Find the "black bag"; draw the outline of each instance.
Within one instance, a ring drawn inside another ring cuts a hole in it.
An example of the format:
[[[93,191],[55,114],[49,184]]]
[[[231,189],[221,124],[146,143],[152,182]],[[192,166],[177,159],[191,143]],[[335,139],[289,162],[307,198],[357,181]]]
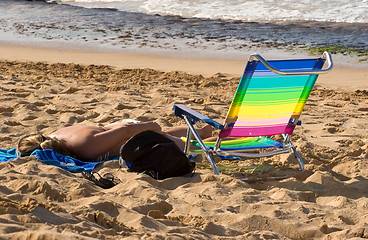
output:
[[[174,142],[168,138],[160,134],[153,131],[144,131],[134,136],[130,139],[121,147],[120,152],[121,159],[125,161],[128,167],[128,171],[132,172],[145,173],[156,179],[165,179],[165,178],[181,176],[192,172],[195,167],[195,163],[190,161]]]

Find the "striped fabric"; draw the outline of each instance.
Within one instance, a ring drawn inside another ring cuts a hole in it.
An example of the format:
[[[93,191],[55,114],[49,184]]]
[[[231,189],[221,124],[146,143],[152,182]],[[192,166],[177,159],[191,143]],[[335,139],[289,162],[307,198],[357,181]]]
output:
[[[283,146],[283,144],[274,140],[270,139],[266,137],[241,137],[243,138],[239,138],[232,140],[221,141],[221,150],[226,151],[247,150],[263,148],[279,148]],[[203,143],[208,147],[211,148],[215,147],[214,146],[215,142],[204,141]],[[196,140],[191,140],[191,143],[195,146],[199,148],[200,148],[200,146]],[[186,141],[186,137],[181,139],[185,142]],[[193,152],[199,152],[203,150],[197,150],[199,151],[194,150]]]
[[[265,67],[261,62],[255,61],[250,61],[247,65],[239,84],[224,124],[225,128],[220,133],[220,138],[229,137],[247,137],[268,136],[285,133],[291,134],[308,98],[318,76],[319,75],[279,75],[272,72]],[[281,70],[304,70],[321,69],[324,60],[320,58],[316,59],[296,60],[282,60],[267,61],[274,67]]]

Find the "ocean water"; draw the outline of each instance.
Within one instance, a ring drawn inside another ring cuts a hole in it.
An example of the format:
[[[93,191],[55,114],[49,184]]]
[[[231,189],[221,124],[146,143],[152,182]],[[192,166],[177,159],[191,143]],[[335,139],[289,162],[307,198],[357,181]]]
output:
[[[343,49],[350,48],[368,50],[368,0],[322,0],[315,4],[312,0],[297,1],[283,0],[161,0],[73,0],[42,1],[0,0],[0,42],[9,42],[28,45],[57,46],[80,49],[89,49],[119,52],[155,52],[184,54],[201,57],[214,55],[229,58],[244,58],[242,52],[260,48],[265,49],[285,49],[290,50],[339,45]]]
[[[200,18],[230,20],[253,21],[316,21],[337,22],[360,23],[368,23],[368,0],[305,0],[301,1],[291,0],[56,0],[56,2],[63,3],[92,8],[112,8],[124,11],[137,12],[149,14],[153,14],[179,16],[187,18]]]

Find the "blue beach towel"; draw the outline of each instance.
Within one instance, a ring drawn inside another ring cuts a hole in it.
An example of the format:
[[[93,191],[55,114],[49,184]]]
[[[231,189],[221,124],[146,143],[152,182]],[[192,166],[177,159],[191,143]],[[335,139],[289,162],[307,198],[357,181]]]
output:
[[[0,150],[0,162],[6,162],[14,159],[17,158],[16,148],[13,148],[9,150],[1,149]]]
[[[84,162],[71,157],[62,155],[50,149],[45,150],[35,150],[30,156],[34,156],[45,164],[57,166],[62,168],[70,172],[75,173],[80,173],[84,171],[92,172],[95,166],[104,162]],[[0,162],[5,162],[10,161],[17,158],[16,148],[13,148],[9,150],[0,149]],[[118,160],[118,158],[113,158],[106,161]]]

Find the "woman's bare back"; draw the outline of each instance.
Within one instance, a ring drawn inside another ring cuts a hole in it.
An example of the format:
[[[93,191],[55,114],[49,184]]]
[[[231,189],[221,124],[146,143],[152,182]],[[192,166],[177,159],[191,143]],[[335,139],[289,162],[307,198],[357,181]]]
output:
[[[78,159],[86,161],[94,161],[101,156],[108,153],[110,157],[118,157],[120,154],[120,147],[133,136],[141,132],[148,130],[154,131],[163,134],[175,142],[181,149],[184,147],[184,143],[180,140],[180,136],[186,136],[186,128],[180,127],[175,127],[165,132],[163,132],[160,126],[154,122],[138,122],[134,123],[118,122],[100,127],[98,126],[82,125],[71,126],[60,129],[49,135],[49,137],[56,138],[63,141],[70,152],[75,155]],[[208,125],[197,130],[202,138],[210,136],[212,131],[211,127]]]
[[[158,124],[153,122],[137,123],[120,123],[110,124],[104,127],[85,125],[79,125],[62,128],[49,135],[49,137],[54,137],[64,141],[67,148],[80,159],[84,160],[93,161],[100,156],[109,152],[111,157],[117,157],[119,154],[120,147],[130,138],[141,131],[150,130],[161,133],[161,128]]]

